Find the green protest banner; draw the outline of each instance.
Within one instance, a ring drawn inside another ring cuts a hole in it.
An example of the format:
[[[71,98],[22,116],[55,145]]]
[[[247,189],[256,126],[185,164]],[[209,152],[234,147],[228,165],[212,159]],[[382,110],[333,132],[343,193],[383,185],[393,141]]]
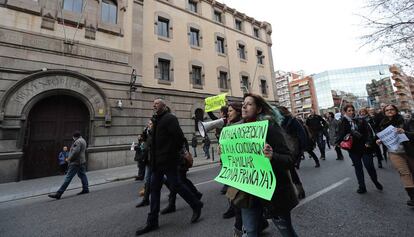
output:
[[[214,111],[219,109],[223,106],[226,105],[226,93],[225,93],[223,94],[222,94],[206,98],[205,101],[205,112],[209,112]]]
[[[264,156],[263,149],[265,145],[268,126],[268,121],[261,121],[226,127],[221,132],[219,141],[221,149],[222,168],[215,180],[264,199],[269,200],[272,198],[276,185],[276,179],[271,166],[270,160]]]

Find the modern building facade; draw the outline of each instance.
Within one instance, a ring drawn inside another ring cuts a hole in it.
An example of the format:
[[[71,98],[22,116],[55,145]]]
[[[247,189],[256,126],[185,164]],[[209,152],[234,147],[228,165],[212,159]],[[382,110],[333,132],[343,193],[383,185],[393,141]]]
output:
[[[210,0],[97,0],[93,1],[83,0],[0,0],[0,122],[0,182],[6,182],[55,175],[57,170],[57,155],[63,145],[70,145],[72,132],[79,129],[89,143],[87,161],[88,171],[133,164],[133,153],[128,149],[152,115],[152,101],[157,98],[163,98],[179,120],[185,134],[189,139],[195,131],[195,122],[204,119],[204,98],[221,93],[228,93],[229,100],[240,100],[246,90],[261,94],[271,102],[276,103],[272,82],[273,63],[271,52],[271,24],[258,21],[220,3]]]
[[[335,70],[331,70],[312,75],[314,81],[319,109],[327,109],[335,107],[331,91],[342,91],[346,93],[351,93],[361,99],[367,101],[368,94],[365,86],[373,80],[379,80],[391,76],[388,65],[376,65],[374,66],[360,67]]]
[[[312,77],[308,76],[295,78],[289,83],[289,89],[290,87],[292,102],[291,100],[292,108],[291,112],[295,115],[300,117],[305,118],[311,113],[311,110],[318,111],[318,105],[313,82]]]

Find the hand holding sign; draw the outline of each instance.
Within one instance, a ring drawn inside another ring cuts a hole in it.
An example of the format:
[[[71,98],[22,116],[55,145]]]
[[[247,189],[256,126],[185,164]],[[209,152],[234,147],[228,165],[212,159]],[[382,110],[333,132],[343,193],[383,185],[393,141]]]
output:
[[[273,152],[273,151],[272,147],[268,144],[266,144],[263,150],[264,156],[268,158],[270,160],[272,160]]]
[[[205,112],[211,112],[217,110],[219,110],[222,106],[226,105],[226,93],[225,93],[223,94],[222,94],[206,98],[205,101]]]

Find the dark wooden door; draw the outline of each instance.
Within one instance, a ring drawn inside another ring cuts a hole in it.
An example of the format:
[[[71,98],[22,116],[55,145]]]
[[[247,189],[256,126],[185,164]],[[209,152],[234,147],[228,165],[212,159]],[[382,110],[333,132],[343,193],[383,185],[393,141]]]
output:
[[[72,143],[72,136],[74,131],[79,130],[84,138],[88,141],[87,136],[89,129],[89,112],[85,105],[79,100],[74,97],[62,95],[52,96],[42,100],[35,105],[30,112],[28,119],[24,150],[25,153],[23,163],[23,179],[29,179],[55,175],[58,174],[58,155],[64,146],[70,147]]]

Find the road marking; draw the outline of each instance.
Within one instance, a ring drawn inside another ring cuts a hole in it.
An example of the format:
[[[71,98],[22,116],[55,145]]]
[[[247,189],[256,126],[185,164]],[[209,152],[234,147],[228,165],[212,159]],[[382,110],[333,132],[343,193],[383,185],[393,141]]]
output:
[[[210,183],[216,180],[210,180],[208,181],[202,182],[194,185],[197,186],[205,184]]]
[[[297,208],[311,201],[328,192],[342,185],[346,182],[350,180],[350,178],[349,177],[342,179],[342,180],[331,185],[326,188],[323,189],[302,200],[295,208]]]
[[[195,172],[209,169],[214,168],[220,166],[220,164],[218,163],[211,163],[213,164],[209,164],[205,165],[192,168],[187,172],[189,173],[191,173]]]

